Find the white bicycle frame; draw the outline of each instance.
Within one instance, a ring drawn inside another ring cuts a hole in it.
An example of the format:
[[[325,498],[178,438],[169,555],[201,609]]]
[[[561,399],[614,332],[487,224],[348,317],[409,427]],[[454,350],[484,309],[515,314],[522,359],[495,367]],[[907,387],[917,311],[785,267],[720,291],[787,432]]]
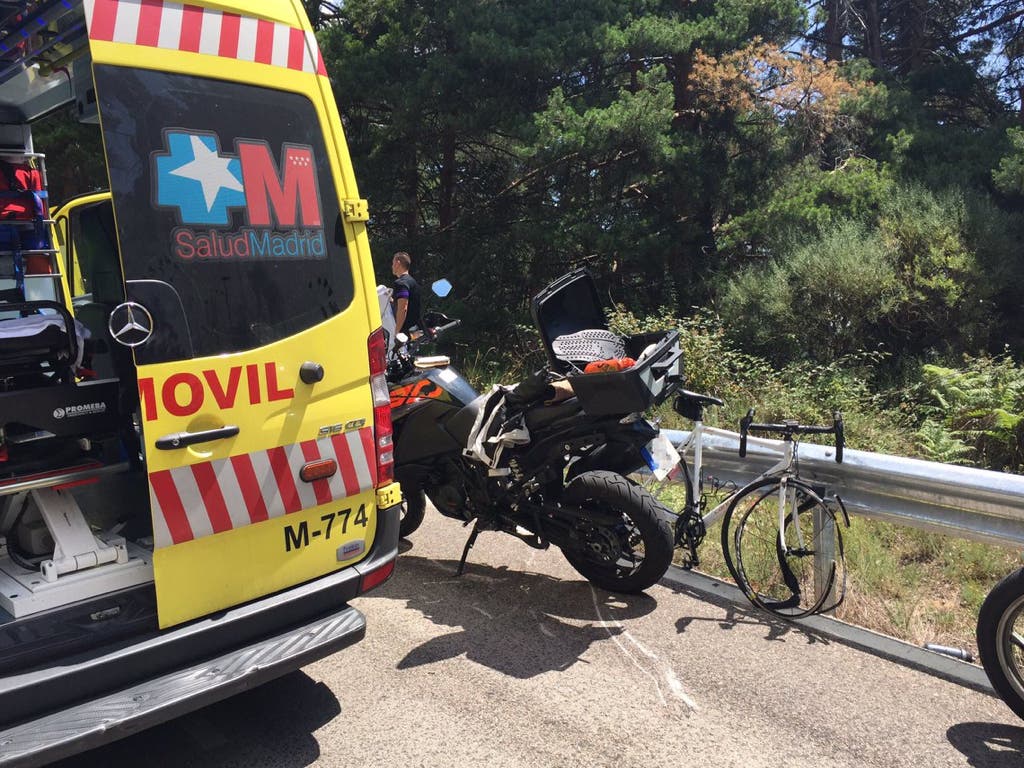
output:
[[[678,447],[681,468],[685,460],[686,455],[692,446],[694,456],[692,464],[693,475],[691,482],[695,497],[687,502],[698,506],[703,495],[704,482],[703,471],[703,440],[704,426],[702,420],[695,420],[690,434]],[[778,476],[793,465],[796,441],[784,441],[783,458],[750,482],[756,482],[771,476]],[[787,486],[786,474],[782,474],[779,501],[779,520],[780,542],[785,549],[784,532],[786,501],[785,494],[796,493]],[[723,515],[735,492],[702,516],[706,528],[718,521]],[[798,547],[804,547],[799,527],[797,524]]]

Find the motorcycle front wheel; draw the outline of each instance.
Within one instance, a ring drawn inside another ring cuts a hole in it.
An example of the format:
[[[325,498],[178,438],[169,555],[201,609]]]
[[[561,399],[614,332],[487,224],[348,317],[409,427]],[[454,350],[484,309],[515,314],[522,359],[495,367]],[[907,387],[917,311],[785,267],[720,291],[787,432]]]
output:
[[[1024,720],[1024,568],[1006,577],[996,585],[986,598],[980,609],[977,628],[977,641],[982,664],[993,687],[1006,704],[1020,717]]]
[[[638,593],[658,582],[671,564],[673,549],[673,536],[667,520],[671,515],[649,492],[616,473],[605,471],[583,472],[570,482],[563,495],[563,502],[582,508],[584,513],[574,525],[575,536],[562,550],[569,563],[592,584],[608,591],[623,593]],[[599,523],[585,515],[587,510],[602,513],[597,517],[606,521],[609,513],[619,518],[614,524]]]

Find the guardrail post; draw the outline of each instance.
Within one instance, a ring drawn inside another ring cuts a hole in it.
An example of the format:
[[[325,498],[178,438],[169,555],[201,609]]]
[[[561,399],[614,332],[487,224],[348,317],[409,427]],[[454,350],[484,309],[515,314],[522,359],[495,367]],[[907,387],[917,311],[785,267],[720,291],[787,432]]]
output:
[[[833,565],[836,561],[835,536],[835,518],[820,505],[816,503],[812,517],[813,531],[815,544],[814,565],[814,575],[815,599],[821,598],[823,593],[828,590],[825,605],[834,602],[835,580],[833,573]]]

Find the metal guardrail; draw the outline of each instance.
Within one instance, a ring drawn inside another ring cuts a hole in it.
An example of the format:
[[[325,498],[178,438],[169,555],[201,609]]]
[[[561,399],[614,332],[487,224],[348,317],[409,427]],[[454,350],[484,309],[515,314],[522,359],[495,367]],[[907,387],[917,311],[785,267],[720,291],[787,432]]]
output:
[[[826,486],[828,494],[840,496],[850,513],[953,536],[1024,549],[1024,477],[991,471],[876,453],[845,449],[842,464],[834,462],[834,447],[801,442],[799,450],[799,475],[809,482]],[[748,436],[747,457],[738,457],[739,433],[705,427],[703,435],[703,460],[705,476],[740,486],[752,480],[782,458],[782,441]],[[662,430],[677,448],[689,437],[689,433],[676,430]],[[687,455],[692,460],[692,446]]]

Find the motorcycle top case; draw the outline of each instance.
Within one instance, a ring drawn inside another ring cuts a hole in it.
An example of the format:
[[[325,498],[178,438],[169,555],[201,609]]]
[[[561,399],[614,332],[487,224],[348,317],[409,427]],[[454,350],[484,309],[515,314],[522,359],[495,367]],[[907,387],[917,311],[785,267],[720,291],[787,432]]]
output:
[[[661,403],[682,384],[682,353],[679,347],[679,333],[673,330],[622,337],[626,355],[638,361],[633,367],[622,371],[573,375],[575,366],[555,355],[552,344],[558,337],[588,330],[607,330],[607,325],[593,278],[586,269],[577,269],[558,278],[534,297],[531,306],[533,318],[553,370],[567,374],[584,411],[593,416],[599,416],[640,412]]]
[[[594,280],[586,269],[577,269],[556,279],[532,299],[531,310],[535,325],[541,337],[550,364],[555,371],[566,372],[570,369],[566,362],[557,358],[552,350],[552,342],[560,336],[567,335],[590,329],[608,329]]]

